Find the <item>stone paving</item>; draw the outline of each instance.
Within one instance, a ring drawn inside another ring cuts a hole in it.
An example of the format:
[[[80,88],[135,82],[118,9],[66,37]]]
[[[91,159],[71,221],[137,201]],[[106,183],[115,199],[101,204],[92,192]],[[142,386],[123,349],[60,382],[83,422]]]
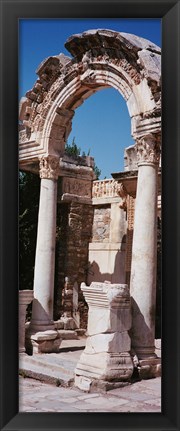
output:
[[[76,412],[78,413],[83,412],[145,412],[149,413],[156,412],[161,412],[161,379],[159,378],[139,381],[125,387],[111,390],[106,393],[85,393],[74,387],[72,388],[58,387],[29,378],[24,378],[20,375],[19,382],[19,412]]]
[[[19,411],[22,412],[121,412],[161,412],[161,378],[137,381],[126,386],[104,392],[87,393],[73,386],[74,369],[84,348],[86,341],[85,336],[78,339],[71,339],[63,340],[61,346],[59,353],[43,354],[36,354],[32,356],[25,354],[20,354],[19,361],[19,365],[21,373],[19,377]],[[155,340],[156,354],[161,358],[161,340]]]

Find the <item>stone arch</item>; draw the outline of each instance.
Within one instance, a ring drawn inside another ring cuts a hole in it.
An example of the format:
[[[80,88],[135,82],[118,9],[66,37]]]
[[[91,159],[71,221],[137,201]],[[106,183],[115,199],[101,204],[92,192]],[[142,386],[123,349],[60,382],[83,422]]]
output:
[[[159,47],[146,40],[131,34],[120,33],[109,30],[94,30],[69,37],[65,45],[73,57],[68,57],[62,54],[48,58],[42,62],[37,71],[39,77],[34,86],[20,102],[20,131],[19,150],[20,168],[38,172],[41,178],[41,187],[36,254],[34,285],[34,297],[31,328],[38,331],[54,328],[53,315],[53,297],[56,219],[57,181],[60,171],[60,160],[64,152],[64,146],[71,129],[71,124],[75,109],[88,97],[101,88],[114,87],[119,91],[126,101],[131,121],[131,130],[135,143],[135,149],[137,157],[138,173],[132,256],[130,289],[132,301],[132,321],[131,336],[132,346],[138,358],[138,366],[146,371],[148,366],[148,372],[150,377],[159,372],[159,362],[154,352],[155,283],[156,257],[157,201],[157,177],[160,154],[161,120],[161,52]]]
[[[45,59],[37,70],[38,78],[32,90],[27,93],[20,105],[20,118],[23,124],[20,134],[20,163],[25,164],[38,161],[41,155],[61,156],[64,150],[64,146],[71,129],[72,120],[76,108],[95,92],[102,88],[113,87],[122,95],[126,102],[130,117],[132,135],[135,140],[143,134],[160,132],[161,94],[160,86],[161,72],[160,64],[161,58],[160,48],[148,41],[137,36],[108,30],[92,30],[81,34],[72,36],[67,41],[65,45],[73,57],[68,57],[63,54]]]

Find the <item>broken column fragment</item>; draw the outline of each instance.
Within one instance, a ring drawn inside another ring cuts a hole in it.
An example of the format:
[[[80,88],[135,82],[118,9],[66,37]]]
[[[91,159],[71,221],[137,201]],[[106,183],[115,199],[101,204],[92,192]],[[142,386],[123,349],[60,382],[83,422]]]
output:
[[[130,339],[128,332],[131,326],[130,296],[128,286],[124,284],[116,284],[92,282],[90,286],[86,286],[85,283],[80,284],[86,301],[89,307],[88,318],[88,336],[85,349],[82,354],[75,370],[75,385],[81,389],[89,391],[92,384],[98,386],[98,380],[101,386],[102,382],[107,382],[115,383],[129,380],[133,372],[133,366],[130,351],[131,346]]]

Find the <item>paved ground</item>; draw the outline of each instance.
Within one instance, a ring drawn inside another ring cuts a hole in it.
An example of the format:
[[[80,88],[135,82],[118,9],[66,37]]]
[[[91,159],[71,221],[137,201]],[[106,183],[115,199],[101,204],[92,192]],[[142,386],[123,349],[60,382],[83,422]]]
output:
[[[78,412],[76,413],[84,412],[161,412],[161,378],[140,381],[126,387],[112,390],[104,394],[94,393],[85,393],[75,388],[70,388],[58,387],[29,378],[24,378],[20,376],[19,383],[19,412]]]
[[[43,354],[38,354],[31,356],[24,354],[20,355],[19,363],[21,375],[19,378],[19,411],[22,412],[123,412],[161,412],[161,378],[138,381],[127,386],[111,390],[105,393],[86,393],[73,386],[74,369],[83,350],[86,340],[82,338],[75,340],[63,340],[59,353]],[[161,349],[160,340],[156,340],[156,352],[160,357]]]

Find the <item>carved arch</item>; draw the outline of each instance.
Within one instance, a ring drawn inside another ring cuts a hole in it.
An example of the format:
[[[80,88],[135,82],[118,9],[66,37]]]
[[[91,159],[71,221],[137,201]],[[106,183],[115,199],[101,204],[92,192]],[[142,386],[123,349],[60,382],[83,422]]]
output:
[[[37,71],[38,78],[32,90],[28,92],[21,102],[20,107],[20,119],[22,123],[20,133],[20,164],[37,162],[40,156],[55,155],[59,157],[63,155],[65,143],[70,132],[75,109],[83,103],[83,101],[101,88],[113,87],[122,95],[126,102],[131,120],[132,136],[136,139],[146,134],[160,132],[161,124],[161,51],[159,47],[148,41],[137,36],[108,30],[95,30],[72,36],[64,44],[73,57],[68,57],[62,54],[45,59],[40,65]]]

